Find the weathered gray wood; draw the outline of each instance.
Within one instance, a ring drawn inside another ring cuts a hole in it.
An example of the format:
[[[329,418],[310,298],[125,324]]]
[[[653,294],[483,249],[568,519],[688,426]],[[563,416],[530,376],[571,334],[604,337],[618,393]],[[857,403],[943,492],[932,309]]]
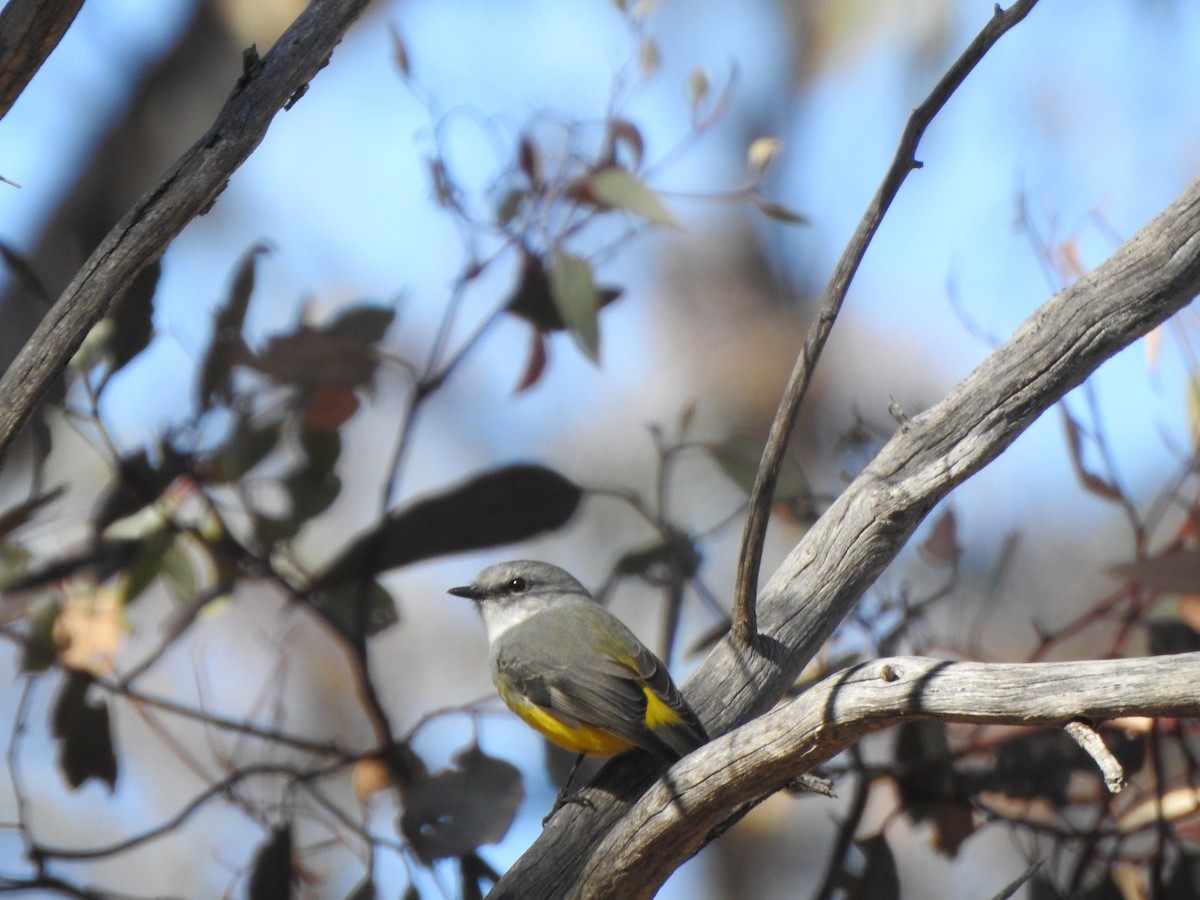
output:
[[[1078,717],[1099,721],[1125,715],[1200,716],[1200,652],[1166,657],[1037,664],[986,664],[908,657],[872,661],[829,676],[799,697],[715,741],[677,764],[625,814],[594,850],[572,897],[650,897],[678,865],[702,848],[709,833],[720,827],[733,810],[765,798],[867,734],[900,722],[920,719],[1005,725],[1065,725]]]
[[[0,380],[0,468],[17,434],[54,378],[63,370],[93,325],[127,289],[138,273],[162,254],[174,236],[212,204],[234,172],[261,141],[275,114],[299,99],[316,73],[328,63],[331,52],[369,0],[314,0],[263,58],[248,57],[247,69],[211,127],[109,233],[64,291]]]
[[[759,644],[749,649],[729,638],[718,644],[684,689],[712,735],[722,733],[773,706],[864,591],[868,588],[938,501],[1003,451],[1029,424],[1111,356],[1189,303],[1200,290],[1200,182],[1194,184],[1096,269],[1046,302],[996,351],[934,407],[912,416],[805,536],[761,590],[758,609]],[[609,763],[586,793],[594,808],[573,806],[559,813],[492,892],[496,898],[563,897],[578,887],[577,880],[595,845],[655,777],[644,757],[632,756]]]

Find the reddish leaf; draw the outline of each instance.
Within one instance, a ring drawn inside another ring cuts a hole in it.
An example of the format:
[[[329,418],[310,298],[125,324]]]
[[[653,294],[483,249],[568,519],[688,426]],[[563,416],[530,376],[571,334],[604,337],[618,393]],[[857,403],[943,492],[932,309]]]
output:
[[[545,342],[542,332],[535,330],[531,336],[530,355],[524,371],[515,389],[515,393],[520,393],[534,386],[541,378],[545,370],[548,358]]]
[[[1114,574],[1159,593],[1200,594],[1200,550],[1176,549],[1145,560],[1114,566],[1110,571]]]
[[[306,398],[303,415],[304,426],[329,431],[335,431],[355,414],[361,404],[357,394],[351,389],[343,387],[319,387]]]
[[[962,548],[957,539],[957,520],[953,509],[947,509],[936,520],[929,535],[920,547],[922,554],[932,563],[942,565],[955,565],[961,556]]]

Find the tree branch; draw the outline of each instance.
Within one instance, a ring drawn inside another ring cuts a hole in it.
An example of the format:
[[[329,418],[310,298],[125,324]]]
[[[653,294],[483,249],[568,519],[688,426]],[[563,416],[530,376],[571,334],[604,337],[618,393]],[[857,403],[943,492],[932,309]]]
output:
[[[0,12],[0,117],[4,116],[57,45],[82,6],[84,0],[11,0]]]
[[[64,368],[92,326],[103,316],[112,302],[126,291],[136,275],[162,254],[171,240],[194,218],[207,210],[224,188],[229,178],[261,141],[277,110],[289,108],[303,93],[309,81],[327,63],[335,46],[369,0],[314,0],[262,59],[247,50],[246,69],[212,126],[110,232],[73,279],[0,380],[0,468],[7,456],[14,438],[54,378]]]
[[[1064,725],[1080,717],[1096,721],[1132,714],[1156,716],[1200,716],[1200,652],[1175,656],[1079,662],[1024,664],[989,664],[908,657],[877,660],[830,675],[796,699],[707,745],[675,766],[640,799],[595,849],[571,897],[649,897],[681,863],[698,851],[733,812],[760,801],[875,730],[920,719],[1000,725]]]
[[[757,636],[757,614],[758,574],[775,489],[792,429],[821,353],[833,327],[854,276],[881,222],[909,172],[922,166],[914,154],[929,124],[992,46],[1031,11],[1037,0],[1020,0],[1005,12],[997,4],[992,18],[939,81],[927,98],[910,115],[891,165],[843,253],[821,298],[817,317],[811,325],[791,373],[768,436],[751,494],[740,550],[734,595],[733,636],[745,645]]]
[[[720,642],[686,685],[686,693],[711,734],[719,734],[772,707],[862,594],[889,563],[939,500],[1002,452],[1026,427],[1109,357],[1189,303],[1200,290],[1200,180],[1092,272],[1046,302],[1013,335],[937,405],[907,421],[797,545],[762,590],[758,604],[760,639],[748,646],[730,637]],[[563,895],[575,882],[593,844],[618,821],[630,798],[636,798],[659,771],[641,754],[630,754],[607,765],[597,778],[592,810],[573,805],[559,813],[495,888],[495,898]]]

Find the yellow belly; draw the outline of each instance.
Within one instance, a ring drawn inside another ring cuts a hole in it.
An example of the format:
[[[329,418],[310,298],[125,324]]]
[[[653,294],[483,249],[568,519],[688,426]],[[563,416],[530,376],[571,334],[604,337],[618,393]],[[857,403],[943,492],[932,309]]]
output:
[[[567,724],[547,711],[526,701],[523,697],[502,691],[501,696],[505,703],[525,722],[553,743],[572,752],[608,756],[620,754],[632,748],[632,744],[596,727],[584,724]]]

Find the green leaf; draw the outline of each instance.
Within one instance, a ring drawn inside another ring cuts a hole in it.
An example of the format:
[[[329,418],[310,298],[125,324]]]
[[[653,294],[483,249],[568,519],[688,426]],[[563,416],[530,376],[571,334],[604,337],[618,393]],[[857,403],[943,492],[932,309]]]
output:
[[[617,166],[611,166],[592,174],[587,183],[593,198],[607,206],[624,210],[640,217],[653,224],[669,227],[678,227],[678,222],[656,193],[630,172]]]
[[[374,345],[382,340],[395,318],[395,308],[376,304],[360,303],[348,307],[339,312],[331,322],[322,330],[356,337],[366,345]]]
[[[588,358],[594,362],[598,361],[600,337],[598,319],[599,299],[592,275],[590,263],[584,258],[556,247],[550,257],[548,271],[551,293],[557,310],[566,326]]]
[[[34,673],[44,671],[52,665],[57,658],[58,649],[53,634],[55,623],[62,608],[60,603],[56,601],[42,604],[37,608],[30,620],[30,628],[23,641],[23,650],[20,669],[23,673]]]
[[[314,594],[311,598],[311,606],[336,629],[353,643],[357,643],[364,637],[370,637],[397,623],[399,618],[395,601],[391,594],[375,580],[364,586],[359,583],[345,583],[337,587]]]
[[[140,544],[137,555],[126,571],[126,577],[122,586],[120,601],[124,604],[128,604],[135,600],[162,572],[164,556],[174,543],[174,534],[164,527],[145,538]]]
[[[252,470],[276,448],[282,434],[283,420],[271,421],[259,426],[252,425],[243,419],[232,432],[226,442],[205,465],[203,471],[204,480],[210,484],[225,484],[238,480]]]

